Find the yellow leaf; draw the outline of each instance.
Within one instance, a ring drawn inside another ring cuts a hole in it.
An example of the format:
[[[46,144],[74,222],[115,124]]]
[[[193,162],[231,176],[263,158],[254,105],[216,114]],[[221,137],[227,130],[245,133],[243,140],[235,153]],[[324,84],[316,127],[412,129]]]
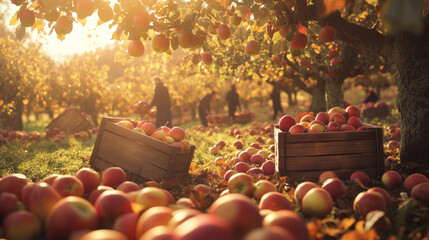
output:
[[[9,25],[10,25],[12,26],[17,24],[18,22],[18,10],[12,17],[10,20]]]
[[[58,35],[57,33],[57,38],[62,41],[65,39],[65,35]]]

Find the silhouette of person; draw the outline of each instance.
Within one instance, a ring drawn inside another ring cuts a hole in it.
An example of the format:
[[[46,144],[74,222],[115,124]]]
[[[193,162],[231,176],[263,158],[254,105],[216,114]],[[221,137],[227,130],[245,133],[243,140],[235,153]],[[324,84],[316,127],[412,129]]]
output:
[[[200,101],[198,107],[198,111],[201,122],[203,125],[203,126],[207,127],[208,126],[207,115],[211,113],[211,111],[210,104],[212,99],[216,93],[216,91],[211,92],[213,93],[209,93],[204,96]]]
[[[239,96],[236,90],[236,85],[232,85],[230,91],[227,92],[226,99],[228,106],[229,116],[232,117],[233,121],[235,121],[235,114],[237,107],[238,107],[241,112],[240,100],[239,102]]]
[[[278,112],[283,113],[282,107],[281,104],[281,93],[278,88],[274,87],[273,86],[273,90],[270,95],[271,101],[272,99],[273,109],[274,113],[273,114],[273,118],[271,119],[275,120],[277,116]]]
[[[366,92],[367,94],[363,101],[365,103],[373,102],[374,103],[378,101],[379,99],[378,95],[372,90],[367,89]]]
[[[157,128],[158,128],[165,125],[171,128],[172,126],[172,119],[171,106],[169,93],[167,88],[164,86],[159,77],[155,77],[153,80],[156,85],[155,87],[154,94],[151,104],[151,106],[156,106],[156,122],[155,124]]]

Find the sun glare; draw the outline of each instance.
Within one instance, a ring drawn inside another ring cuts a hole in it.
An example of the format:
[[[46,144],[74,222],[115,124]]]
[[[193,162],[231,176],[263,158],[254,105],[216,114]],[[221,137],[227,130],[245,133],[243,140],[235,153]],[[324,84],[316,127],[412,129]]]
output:
[[[57,61],[62,61],[76,54],[81,54],[85,52],[90,52],[114,43],[118,41],[110,39],[114,30],[109,28],[109,23],[104,23],[100,26],[96,26],[99,19],[95,11],[92,16],[88,17],[84,27],[80,22],[74,22],[73,27],[73,31],[69,34],[66,35],[64,40],[58,39],[55,31],[48,35],[38,35],[35,29],[32,33],[28,27],[27,34],[31,34],[32,39],[37,40],[42,44],[42,50]],[[7,8],[10,15],[5,15],[5,22],[8,23],[11,16],[20,8],[8,3],[6,7]],[[16,26],[9,26],[9,28],[12,32],[15,30]],[[49,30],[46,26],[46,30],[49,34]],[[0,7],[3,11],[5,7]]]

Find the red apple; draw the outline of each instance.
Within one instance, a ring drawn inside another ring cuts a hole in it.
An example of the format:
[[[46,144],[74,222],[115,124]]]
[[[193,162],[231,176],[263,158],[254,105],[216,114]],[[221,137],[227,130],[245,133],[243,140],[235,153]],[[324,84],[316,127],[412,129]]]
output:
[[[146,187],[141,190],[140,191],[138,196],[137,197],[136,202],[141,205],[146,209],[157,206],[167,206],[171,203],[168,195],[163,190],[163,189],[155,187]]]
[[[19,198],[21,198],[21,194],[22,190],[24,187],[29,181],[25,175],[21,174],[10,174],[0,179],[0,193],[5,192],[9,192],[14,194]]]
[[[360,118],[358,117],[353,116],[349,117],[349,118],[347,122],[347,124],[352,125],[353,127],[357,129],[358,128],[362,126],[362,122]]]
[[[326,171],[322,172],[319,176],[319,182],[322,184],[327,180],[331,178],[338,178],[337,174],[335,172],[331,171]]]
[[[250,162],[256,164],[260,165],[261,164],[265,162],[263,161],[265,161],[263,156],[258,154],[255,154],[250,157]]]
[[[292,126],[296,124],[295,118],[292,118],[294,117],[287,115],[283,115],[285,116],[281,117],[278,123],[280,130],[285,131],[289,131],[289,130]]]
[[[36,215],[43,221],[46,219],[50,211],[53,207],[61,198],[60,194],[51,186],[45,183],[37,183],[33,190],[32,190],[28,199],[28,209]]]
[[[283,194],[278,192],[269,192],[263,195],[259,203],[259,207],[261,210],[264,209],[268,209],[273,211],[284,210],[293,210],[293,208],[290,202],[287,197]]]
[[[409,194],[415,186],[421,183],[428,182],[429,182],[428,178],[422,174],[418,173],[416,173],[409,175],[405,180],[403,186],[404,184],[404,188]]]
[[[97,199],[94,205],[96,210],[97,215],[99,218],[99,222],[101,226],[106,227],[111,227],[116,219],[120,216],[127,213],[132,212],[132,208],[131,203],[126,194],[120,191],[116,190],[107,190],[100,195]]]
[[[220,24],[218,28],[217,29],[217,33],[220,39],[225,40],[229,38],[231,34],[229,27],[225,24]]]
[[[381,193],[375,192],[360,192],[356,197],[354,201],[353,206],[354,211],[360,214],[361,215],[365,218],[368,213],[374,210],[378,210],[385,211],[386,207],[386,203]]]
[[[248,174],[255,177],[259,177],[264,175],[263,171],[260,168],[256,167],[252,167],[254,168],[250,168],[247,172],[247,174]]]
[[[316,116],[316,118],[314,119],[321,121],[326,125],[329,123],[329,114],[326,112],[319,112]]]
[[[305,195],[302,200],[302,206],[303,212],[311,216],[316,217],[323,218],[328,214],[331,212],[333,205],[333,201],[331,196],[329,192],[322,188],[311,188]]]
[[[290,240],[294,240],[296,239],[294,235],[290,233],[291,232],[283,228],[274,226],[271,226],[269,227],[258,228],[253,230],[246,235],[243,240],[283,240],[287,239]]]
[[[91,192],[96,189],[100,185],[101,181],[100,175],[95,170],[88,168],[82,168],[77,172],[76,176],[82,183],[84,187],[84,193],[87,194]]]
[[[25,8],[21,10],[19,14],[19,18],[22,26],[25,27],[31,27],[35,22],[35,16],[34,11],[27,9],[26,10]]]
[[[42,223],[38,217],[32,213],[24,210],[20,210],[14,212],[10,214],[3,220],[2,224],[2,228],[3,232],[2,236],[9,240],[16,239],[23,239],[27,240],[34,239],[39,239],[42,233]]]
[[[238,140],[234,142],[232,146],[238,149],[242,149],[243,147],[243,143],[240,141]]]
[[[151,136],[156,130],[156,128],[154,124],[150,123],[143,123],[145,124],[141,125],[141,129],[143,129],[145,133],[149,136]]]
[[[372,182],[371,181],[369,177],[365,172],[361,171],[355,171],[355,172],[351,174],[350,179],[351,182],[356,181],[353,179],[359,179],[364,185],[368,185]]]
[[[271,192],[277,192],[277,189],[275,185],[271,182],[267,180],[260,180],[254,184],[253,197],[258,200],[260,200],[266,193]]]
[[[399,148],[400,148],[400,144],[399,142],[395,140],[392,140],[388,142],[387,147],[389,150],[395,150]]]
[[[287,230],[298,240],[310,240],[308,230],[306,226],[305,220],[298,214],[291,210],[279,210],[271,213],[266,216],[263,220],[263,227],[270,227],[275,226],[280,227]]]
[[[328,132],[332,132],[341,131],[341,124],[339,122],[333,121],[331,122],[329,122],[327,129]]]
[[[385,201],[385,206],[388,208],[392,207],[393,201],[392,203],[392,199],[389,193],[384,189],[377,187],[372,187],[374,188],[370,188],[367,192],[376,192],[380,193]]]
[[[157,129],[160,130],[164,131],[165,135],[168,136],[169,136],[169,134],[171,130],[169,127],[165,126],[162,126]]]
[[[356,131],[356,128],[349,124],[342,124],[341,127],[341,131]]]
[[[202,184],[197,184],[194,188],[194,190],[200,194],[200,196],[205,196],[211,193],[211,189],[208,185]]]
[[[69,196],[73,196],[82,197],[84,192],[84,187],[82,183],[77,177],[70,175],[63,175],[56,178],[53,183],[52,186],[63,198]]]
[[[221,140],[216,144],[216,147],[220,149],[224,147],[225,145],[226,147],[226,145],[225,141]]]
[[[338,198],[340,198],[345,195],[347,189],[343,182],[340,179],[336,178],[330,178],[323,182],[322,189],[326,190],[331,196],[333,200],[336,200]]]
[[[228,181],[232,175],[233,176],[235,173],[239,172],[238,171],[230,169],[230,170],[227,171],[224,175],[224,181]]]
[[[163,206],[157,206],[149,209],[144,212],[139,218],[137,223],[136,232],[136,236],[138,240],[145,232],[154,227],[163,225],[166,226],[172,217],[172,215],[173,209]]]
[[[179,209],[175,210],[172,212],[172,216],[167,225],[169,227],[173,229],[180,225],[180,224],[193,217],[201,214],[201,212],[195,209],[187,208],[183,208],[185,209]]]
[[[241,162],[249,162],[252,154],[250,154],[250,153],[246,151],[242,151],[238,156],[238,158],[239,158]]]
[[[330,122],[335,121],[341,124],[341,125],[345,123],[346,122],[345,119],[344,115],[342,115],[342,114],[338,112],[335,112],[330,115],[330,119],[328,120],[332,121]]]
[[[44,182],[50,185],[52,185],[55,179],[59,176],[61,175],[59,174],[52,174],[44,178],[41,182]]]
[[[238,162],[234,167],[234,168],[237,172],[246,173],[247,173],[248,170],[249,172],[250,167],[247,163],[243,162]]]
[[[230,193],[240,193],[249,196],[251,196],[253,191],[254,186],[252,177],[248,174],[240,172],[232,176],[228,181],[228,188]]]
[[[330,116],[334,113],[339,113],[345,117],[347,113],[346,112],[343,108],[339,107],[335,107],[331,108],[328,112],[328,113]]]
[[[264,160],[268,158],[269,154],[267,151],[263,150],[260,150],[256,153],[260,155],[264,158]]]
[[[18,206],[18,198],[15,194],[7,192],[2,192],[4,193],[0,193],[0,219],[2,219],[7,215],[12,212],[16,210]]]
[[[356,107],[351,105],[347,107],[345,111],[346,111],[347,115],[349,118],[353,116],[358,117],[359,119],[360,115],[360,110]]]
[[[184,206],[190,208],[195,208],[195,204],[193,203],[191,199],[187,198],[179,198],[176,202],[177,206],[178,205]]]
[[[109,190],[115,190],[112,188],[107,186],[99,185],[96,190],[94,190],[89,194],[88,201],[92,204],[94,205],[97,199],[104,191]]]
[[[220,153],[219,149],[216,147],[214,146],[209,148],[209,153],[215,155],[219,155]]]
[[[225,221],[229,225],[233,231],[233,235],[237,237],[243,236],[250,231],[261,226],[262,221],[262,217],[260,216],[258,206],[251,201],[251,199],[245,196],[238,194],[232,193],[219,198],[209,207],[208,213],[213,214],[219,217]]]
[[[397,171],[391,170],[387,171],[382,175],[382,181],[384,185],[387,189],[392,190],[396,189],[402,186],[402,179],[400,175]]]
[[[158,226],[153,228],[152,228],[145,232],[139,239],[140,240],[177,240],[178,238],[173,229],[165,226]]]
[[[306,115],[302,117],[300,121],[301,122],[306,122],[310,123],[315,120],[316,120],[314,116],[312,115]]]
[[[112,229],[122,233],[123,234],[129,238],[127,239],[136,239],[136,228],[138,219],[138,215],[133,212],[132,212],[121,215],[115,221],[113,226]]]
[[[319,35],[321,40],[325,42],[331,42],[335,40],[336,38],[336,32],[335,28],[334,28],[330,26],[326,26],[321,28]]]
[[[184,147],[184,151],[189,151],[191,148],[191,144],[188,140],[184,139],[179,142],[182,143],[183,147]]]
[[[295,200],[300,201],[303,199],[307,192],[313,188],[317,188],[319,186],[313,182],[306,181],[299,184],[298,185],[295,190],[294,195]]]
[[[102,184],[109,187],[116,188],[118,185],[127,180],[127,177],[125,171],[118,167],[108,167],[102,174]]]
[[[315,123],[317,124],[313,124],[311,125],[310,123],[310,127],[308,131],[308,132],[312,133],[321,132],[325,132],[325,130],[326,128],[322,125]]]
[[[116,189],[125,193],[127,193],[140,190],[141,189],[139,185],[134,182],[130,181],[124,181],[126,182],[122,182]]]
[[[418,183],[415,187],[413,187],[410,194],[412,198],[414,198],[418,200],[427,205],[429,205],[429,182]]]
[[[45,227],[46,231],[47,240],[65,239],[69,238],[72,232],[80,230],[92,230],[96,229],[97,225],[97,217],[95,209],[89,202],[79,197],[70,196],[63,199],[56,203],[50,212],[47,219]]]
[[[269,160],[267,161],[266,161],[262,164],[261,168],[264,174],[267,175],[273,175],[275,172],[275,163],[273,161]]]
[[[289,130],[290,133],[292,134],[296,134],[305,133],[306,128],[304,126],[300,125],[293,125]]]
[[[178,239],[189,240],[221,240],[232,240],[232,237],[229,226],[224,220],[215,215],[211,214],[201,214],[187,220],[178,226],[174,231],[177,235]]]
[[[95,230],[88,233],[87,233],[80,238],[78,239],[81,240],[129,240],[125,235],[115,230],[107,229],[98,229],[100,230]]]
[[[170,131],[168,135],[169,136],[173,138],[174,140],[179,141],[185,138],[185,131],[180,127],[173,127]]]

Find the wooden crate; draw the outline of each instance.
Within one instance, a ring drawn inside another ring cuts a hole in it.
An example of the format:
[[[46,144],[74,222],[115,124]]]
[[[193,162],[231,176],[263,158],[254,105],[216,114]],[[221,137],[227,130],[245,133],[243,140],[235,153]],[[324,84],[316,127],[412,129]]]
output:
[[[80,111],[76,109],[72,108],[67,110],[63,112],[59,115],[51,122],[49,124],[46,128],[49,129],[57,128],[61,131],[63,131],[69,134],[71,133],[75,133],[81,131],[86,131],[93,127],[92,123],[86,119]]]
[[[367,125],[368,129],[363,131],[312,133],[298,134],[291,134],[287,132],[282,132],[276,124],[274,130],[276,161],[276,169],[281,176],[286,176],[298,180],[317,180],[321,173],[328,170],[334,171],[341,179],[348,179],[351,174],[357,170],[361,170],[365,172],[371,177],[380,176],[384,171],[383,131],[383,129],[377,126]]]
[[[362,115],[367,118],[383,118],[387,117],[390,113],[389,107],[387,105],[385,106],[379,107],[375,108],[375,107],[365,109],[362,111]]]
[[[115,124],[114,123],[124,119],[119,118],[103,117],[94,147],[90,160],[90,165],[99,170],[104,170],[113,166],[120,167],[126,171],[130,181],[142,182],[150,180],[173,179],[171,178],[183,177],[187,175],[193,156],[196,147],[193,144],[190,151],[179,152],[179,148],[173,146],[145,135]]]

